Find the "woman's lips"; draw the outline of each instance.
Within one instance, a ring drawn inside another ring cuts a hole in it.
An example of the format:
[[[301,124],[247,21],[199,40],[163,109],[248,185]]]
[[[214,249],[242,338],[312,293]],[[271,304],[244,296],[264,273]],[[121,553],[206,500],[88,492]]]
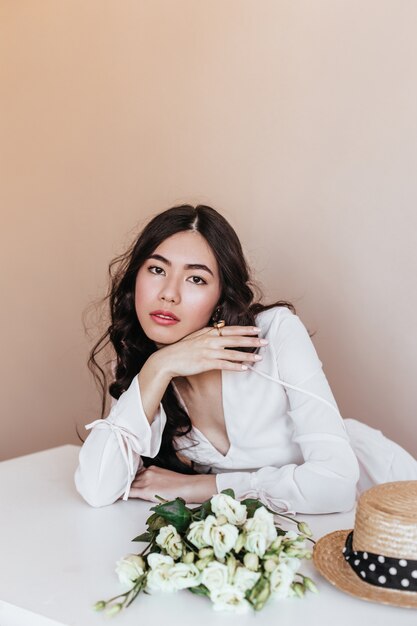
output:
[[[172,318],[170,319],[164,318],[157,315],[155,315],[151,314],[150,316],[153,321],[158,324],[163,325],[172,325],[178,323],[179,320],[176,320]]]

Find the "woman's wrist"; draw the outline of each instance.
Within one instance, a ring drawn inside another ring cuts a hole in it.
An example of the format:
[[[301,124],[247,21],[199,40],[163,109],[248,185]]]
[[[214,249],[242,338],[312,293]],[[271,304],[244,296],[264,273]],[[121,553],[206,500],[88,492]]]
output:
[[[151,355],[148,359],[148,361],[158,376],[165,381],[168,386],[174,376],[173,372],[168,369],[165,355],[161,353],[161,350],[158,350]]]
[[[184,475],[186,488],[186,501],[192,503],[201,503],[209,499],[217,493],[216,476],[213,474],[200,474],[196,475]]]

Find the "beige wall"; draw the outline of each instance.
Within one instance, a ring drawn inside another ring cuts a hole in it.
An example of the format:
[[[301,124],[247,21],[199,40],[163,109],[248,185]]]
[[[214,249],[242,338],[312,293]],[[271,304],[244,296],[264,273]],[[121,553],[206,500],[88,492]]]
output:
[[[308,329],[318,331],[313,340],[343,415],[357,418],[381,429],[417,456],[415,417],[417,409],[417,299],[416,295],[417,109],[417,3],[413,0],[122,0],[66,0],[3,0],[0,4],[1,115],[0,120],[1,177],[1,276],[2,390],[0,459],[78,440],[74,428],[98,417],[100,399],[85,363],[92,340],[84,335],[81,317],[88,304],[106,290],[107,265],[152,215],[181,201],[210,203],[224,213],[236,229],[269,299],[290,298]]]

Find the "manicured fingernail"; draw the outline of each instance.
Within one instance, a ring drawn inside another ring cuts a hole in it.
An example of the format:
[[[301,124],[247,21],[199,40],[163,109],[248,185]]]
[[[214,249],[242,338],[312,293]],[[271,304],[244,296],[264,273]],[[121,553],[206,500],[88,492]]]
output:
[[[261,339],[260,342],[261,345],[266,345],[270,342],[269,341],[265,339]]]
[[[248,366],[244,365],[241,366],[242,370],[247,370],[248,368]]]

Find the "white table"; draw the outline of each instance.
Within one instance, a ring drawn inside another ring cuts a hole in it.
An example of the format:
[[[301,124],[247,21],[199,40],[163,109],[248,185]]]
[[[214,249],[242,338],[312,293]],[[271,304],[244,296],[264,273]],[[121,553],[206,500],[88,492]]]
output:
[[[85,503],[75,490],[73,476],[77,464],[79,448],[71,444],[0,463],[1,532],[0,537],[0,626],[106,626],[110,620],[101,613],[96,613],[90,608],[98,599],[108,599],[122,590],[114,571],[116,560],[131,552],[138,552],[145,546],[130,541],[144,530],[152,503],[140,500],[118,501],[110,506],[94,508]],[[127,610],[111,619],[113,626],[154,624],[169,619],[171,623],[183,626],[207,626],[211,623],[243,626],[248,623],[265,624],[322,626],[335,622],[339,626],[370,623],[380,626],[417,624],[417,611],[375,604],[356,599],[335,589],[317,573],[312,562],[308,560],[301,570],[316,581],[320,591],[317,595],[309,593],[302,599],[294,598],[267,604],[261,612],[237,615],[213,611],[211,601],[185,590],[174,594],[140,595]],[[308,522],[316,539],[333,530],[353,527],[354,511],[348,513],[317,516],[298,516]]]

